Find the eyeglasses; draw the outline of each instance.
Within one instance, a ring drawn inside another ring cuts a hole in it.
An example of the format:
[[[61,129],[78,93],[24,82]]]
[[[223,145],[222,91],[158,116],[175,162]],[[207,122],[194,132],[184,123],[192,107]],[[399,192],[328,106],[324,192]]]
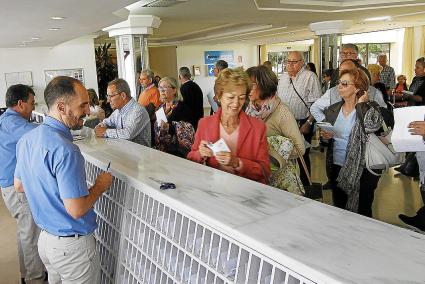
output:
[[[350,56],[357,56],[357,53],[353,52],[340,52],[340,55],[345,57]]]
[[[159,92],[166,92],[167,89],[174,89],[174,88],[170,86],[166,86],[164,87],[160,87],[158,88]]]
[[[349,86],[349,85],[353,85],[355,84],[348,81],[340,80],[338,80],[337,83],[337,85],[340,85],[344,87],[345,88]]]
[[[120,94],[122,92],[117,92],[117,93],[110,95],[108,93],[107,98],[108,99],[110,99],[115,96]]]
[[[299,62],[303,60],[288,61],[290,60],[286,61],[286,65],[295,65]]]

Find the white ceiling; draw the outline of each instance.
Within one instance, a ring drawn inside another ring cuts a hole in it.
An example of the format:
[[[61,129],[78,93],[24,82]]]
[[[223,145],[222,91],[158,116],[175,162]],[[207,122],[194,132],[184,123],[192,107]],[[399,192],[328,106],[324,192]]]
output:
[[[117,15],[123,15],[126,11],[119,10],[132,3],[136,2],[136,0],[110,0],[106,1],[92,0],[40,0],[36,1],[30,0],[0,0],[0,47],[18,47],[24,43],[27,47],[48,46],[54,46],[65,41],[94,33],[109,25],[122,21]],[[53,16],[61,16],[66,18],[60,21],[49,19]],[[54,27],[62,28],[58,31],[49,31],[49,28],[56,28]],[[39,37],[39,40],[32,40],[33,37]]]
[[[142,0],[128,7],[131,14],[158,16],[162,21],[161,25],[150,38],[150,43],[154,45],[177,45],[181,44],[246,42],[252,44],[262,44],[300,40],[314,37],[313,33],[308,29],[308,25],[313,22],[336,20],[353,20],[354,24],[346,33],[353,33],[391,29],[402,27],[425,24],[425,0],[307,0],[185,0],[174,6],[158,8],[146,8],[141,5],[153,0]],[[37,2],[26,0],[11,1],[0,0],[0,47],[18,47],[24,40],[27,47],[44,46],[52,46],[71,39],[86,35],[93,34],[106,27],[126,19],[128,11],[122,8],[137,1],[131,0],[111,0],[107,1],[93,0],[41,0]],[[394,20],[388,21],[365,22],[364,19],[378,16],[392,16]],[[51,20],[50,16],[63,16],[67,18],[62,21]],[[52,27],[61,27],[60,31],[48,31]],[[31,41],[31,37],[40,37],[39,40]]]

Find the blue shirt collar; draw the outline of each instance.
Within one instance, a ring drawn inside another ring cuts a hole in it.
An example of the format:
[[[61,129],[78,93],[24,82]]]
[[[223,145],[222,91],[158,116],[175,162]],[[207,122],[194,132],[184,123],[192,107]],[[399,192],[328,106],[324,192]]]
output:
[[[13,109],[9,107],[9,109],[8,107],[5,113],[9,114],[10,115],[19,115],[20,117],[20,114]]]
[[[73,141],[73,137],[71,133],[70,129],[61,122],[54,118],[50,116],[46,116],[43,122],[43,124],[44,124],[51,127],[60,132],[68,139],[71,141]]]
[[[127,104],[122,107],[119,111],[119,112],[121,115],[125,115],[132,107],[135,102],[135,101],[132,97],[127,103]]]

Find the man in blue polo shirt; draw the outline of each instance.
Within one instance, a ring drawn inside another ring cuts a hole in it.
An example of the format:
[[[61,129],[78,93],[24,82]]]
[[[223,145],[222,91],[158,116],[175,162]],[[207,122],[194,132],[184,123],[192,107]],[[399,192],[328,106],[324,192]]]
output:
[[[21,278],[21,282],[32,283],[43,283],[44,267],[38,254],[37,243],[40,230],[35,224],[24,193],[19,193],[14,190],[13,183],[16,164],[16,145],[18,141],[23,135],[37,126],[28,121],[34,108],[34,92],[29,86],[18,84],[9,87],[6,93],[6,103],[7,109],[5,113],[0,116],[0,183],[1,191],[5,204],[12,216],[16,219],[17,225],[17,239]]]
[[[70,129],[75,129],[83,126],[83,119],[89,112],[89,99],[87,91],[79,81],[69,77],[61,76],[53,79],[47,86],[44,92],[44,96],[49,112],[44,121],[40,126],[23,136],[17,144],[17,164],[15,172],[15,190],[20,191],[25,191],[35,222],[41,229],[38,245],[39,254],[49,274],[49,283],[99,283],[100,272],[99,257],[96,251],[93,233],[97,226],[93,205],[102,194],[110,186],[112,179],[111,173],[100,173],[91,189],[87,188],[84,165],[85,161],[78,147],[73,143],[73,139]]]

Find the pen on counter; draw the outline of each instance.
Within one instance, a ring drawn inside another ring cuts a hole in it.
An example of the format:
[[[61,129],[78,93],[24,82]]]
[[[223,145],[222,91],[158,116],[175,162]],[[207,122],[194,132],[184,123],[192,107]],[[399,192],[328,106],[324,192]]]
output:
[[[111,162],[109,162],[107,167],[106,170],[107,172],[109,170]]]

